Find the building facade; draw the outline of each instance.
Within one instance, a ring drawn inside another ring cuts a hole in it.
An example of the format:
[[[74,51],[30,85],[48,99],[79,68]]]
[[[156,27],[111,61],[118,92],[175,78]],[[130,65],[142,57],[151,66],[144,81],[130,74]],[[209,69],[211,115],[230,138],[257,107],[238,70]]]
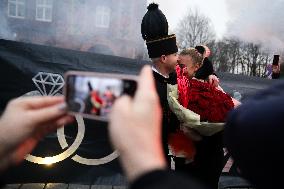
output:
[[[137,1],[133,0],[1,0],[0,4],[2,20],[5,20],[7,29],[14,40],[38,44],[48,45],[57,47],[105,54],[133,58],[138,58],[143,56],[144,47],[140,32],[140,26],[142,18],[146,10],[147,0],[141,0]]]

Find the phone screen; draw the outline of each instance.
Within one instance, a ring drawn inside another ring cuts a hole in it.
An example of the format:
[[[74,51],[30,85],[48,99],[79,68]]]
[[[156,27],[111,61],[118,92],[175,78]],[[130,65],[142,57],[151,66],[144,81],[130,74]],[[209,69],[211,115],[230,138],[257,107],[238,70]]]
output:
[[[93,73],[93,75],[79,74],[74,73],[66,75],[66,85],[65,92],[66,100],[69,112],[74,113],[78,113],[87,118],[103,120],[108,120],[108,116],[113,105],[116,99],[122,95],[126,94],[132,96],[134,96],[137,87],[137,83],[135,79],[131,78],[123,77],[113,74],[114,75],[106,74],[97,74]]]

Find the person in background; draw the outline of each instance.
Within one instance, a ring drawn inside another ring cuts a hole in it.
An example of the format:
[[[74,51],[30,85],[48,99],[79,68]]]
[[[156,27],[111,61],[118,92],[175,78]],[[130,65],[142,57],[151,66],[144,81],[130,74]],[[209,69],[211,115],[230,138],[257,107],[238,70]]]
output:
[[[214,72],[213,64],[212,63],[209,59],[210,54],[211,56],[211,52],[210,50],[207,46],[203,45],[199,45],[194,48],[202,55],[203,59],[203,61],[202,65],[197,71],[195,75],[195,78],[204,80],[209,81],[215,86],[217,87],[219,84],[219,80],[217,76]]]
[[[281,72],[280,63],[280,55],[274,55],[272,66],[272,79],[279,79],[280,77],[280,70]]]

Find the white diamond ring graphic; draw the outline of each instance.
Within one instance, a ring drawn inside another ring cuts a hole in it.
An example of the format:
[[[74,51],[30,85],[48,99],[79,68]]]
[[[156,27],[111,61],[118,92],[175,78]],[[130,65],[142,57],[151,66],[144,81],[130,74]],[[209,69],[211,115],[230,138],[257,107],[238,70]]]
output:
[[[34,83],[37,87],[42,95],[45,96],[52,96],[56,94],[59,90],[63,88],[64,84],[65,83],[63,78],[61,75],[57,74],[42,72],[40,72],[32,79]]]
[[[29,154],[27,156],[25,159],[30,162],[38,164],[48,164],[57,163],[64,160],[72,155],[71,159],[81,164],[90,165],[99,165],[108,163],[116,159],[119,155],[116,150],[110,154],[104,157],[96,159],[91,159],[82,157],[74,153],[79,147],[82,142],[84,136],[85,130],[85,124],[82,116],[76,114],[76,120],[78,124],[78,130],[77,135],[74,142],[69,146],[66,140],[64,132],[64,127],[57,130],[57,136],[59,143],[61,147],[64,151],[61,153],[51,157],[40,157]],[[38,89],[38,91],[31,91],[22,96],[53,96],[60,95],[60,89],[62,89],[65,83],[63,78],[61,75],[52,73],[40,72],[36,75],[32,79],[34,83]]]

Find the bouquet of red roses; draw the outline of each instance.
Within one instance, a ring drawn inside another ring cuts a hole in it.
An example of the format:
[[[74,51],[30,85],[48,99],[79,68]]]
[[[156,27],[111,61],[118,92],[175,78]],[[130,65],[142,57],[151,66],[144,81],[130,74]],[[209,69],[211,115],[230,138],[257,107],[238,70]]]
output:
[[[226,116],[229,111],[234,108],[234,104],[231,97],[227,94],[206,82],[203,82],[193,78],[189,80],[185,73],[186,68],[182,68],[179,66],[176,67],[177,77],[177,86],[168,86],[168,99],[169,105],[172,110],[177,116],[181,123],[182,127],[187,127],[197,132],[201,135],[210,136],[214,134],[223,130],[223,127]],[[169,145],[172,152],[177,155],[183,155],[190,159],[194,158],[195,152],[194,143],[191,138],[185,135],[185,132],[179,131],[169,136]]]

